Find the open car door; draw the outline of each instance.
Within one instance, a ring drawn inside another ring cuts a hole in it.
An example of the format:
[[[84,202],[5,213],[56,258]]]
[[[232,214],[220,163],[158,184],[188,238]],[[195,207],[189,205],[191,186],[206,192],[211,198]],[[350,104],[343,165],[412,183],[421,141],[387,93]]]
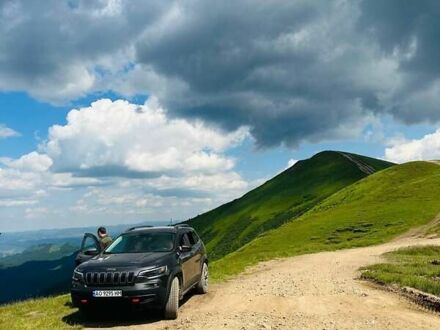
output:
[[[81,248],[75,260],[76,265],[78,265],[88,260],[97,255],[101,252],[101,247],[98,240],[96,236],[90,233],[85,233],[81,244]]]

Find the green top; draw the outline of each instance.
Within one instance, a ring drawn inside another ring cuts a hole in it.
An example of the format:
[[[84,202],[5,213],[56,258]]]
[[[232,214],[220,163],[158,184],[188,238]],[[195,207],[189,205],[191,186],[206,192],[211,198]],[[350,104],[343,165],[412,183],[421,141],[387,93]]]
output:
[[[109,246],[112,242],[112,241],[111,237],[107,236],[100,238],[99,242],[102,250],[103,250]]]

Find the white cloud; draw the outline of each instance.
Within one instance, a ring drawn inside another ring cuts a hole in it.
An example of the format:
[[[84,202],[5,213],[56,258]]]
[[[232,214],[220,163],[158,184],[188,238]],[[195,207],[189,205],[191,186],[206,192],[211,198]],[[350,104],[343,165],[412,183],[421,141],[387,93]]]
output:
[[[223,151],[241,142],[247,135],[247,130],[243,128],[230,133],[222,132],[198,122],[191,122],[181,119],[169,119],[154,97],[144,105],[136,105],[122,100],[114,101],[103,99],[95,102],[89,107],[71,111],[67,117],[67,124],[63,126],[57,125],[50,128],[48,142],[40,148],[53,160],[53,169],[58,172],[72,172],[87,176],[155,176],[165,174],[179,175],[190,172],[207,173],[229,170],[234,166],[234,160],[224,155]]]
[[[161,220],[172,218],[182,220],[212,208],[239,196],[246,192],[251,186],[234,170],[235,161],[227,152],[231,148],[241,144],[248,134],[246,127],[227,133],[199,122],[171,118],[153,97],[144,105],[133,104],[123,100],[113,101],[105,99],[94,102],[88,107],[69,111],[66,125],[55,125],[50,128],[47,140],[41,143],[38,149],[16,159],[0,158],[0,206],[4,207],[2,220],[15,218],[25,219],[33,226],[45,226],[58,227],[60,220],[64,225],[73,226],[95,223],[101,219],[115,223],[140,221],[144,219]],[[20,228],[27,228],[21,223]]]
[[[69,173],[51,173],[51,181],[50,183],[52,188],[57,189],[72,189],[80,187],[90,187],[102,185],[105,183],[97,178],[83,177],[76,177]]]
[[[29,205],[36,204],[41,197],[45,195],[45,191],[41,187],[45,184],[42,177],[39,173],[25,172],[12,168],[4,168],[0,167],[0,205],[5,207]]]
[[[429,160],[440,159],[440,129],[437,129],[434,133],[425,135],[420,139],[407,140],[401,137],[394,138],[389,142],[390,146],[385,149],[385,158],[388,160],[399,163],[417,160]]]
[[[0,199],[0,206],[7,207],[8,207],[27,206],[36,204],[39,201],[35,200],[28,200],[10,199]]]
[[[181,189],[189,193],[192,192],[214,195],[221,198],[220,196],[230,196],[237,192],[244,192],[250,185],[242,179],[240,175],[232,171],[228,171],[226,172],[221,172],[214,174],[197,174],[177,177],[167,176],[163,176],[150,180],[146,182],[148,186],[156,189],[158,193],[175,189]]]
[[[286,168],[290,168],[291,167],[299,161],[296,159],[289,159],[288,163]]]
[[[43,172],[48,170],[53,163],[50,157],[44,154],[41,154],[34,151],[34,152],[29,153],[22,156],[16,160],[4,160],[3,162],[7,164],[10,168],[14,168],[27,171],[36,172]]]
[[[5,168],[0,168],[0,187],[1,191],[10,191],[9,192],[13,195],[23,191],[30,191],[35,189],[38,185],[40,178],[38,174],[26,172],[22,172],[18,170],[11,169]],[[0,191],[0,195],[2,194]]]
[[[0,139],[5,138],[17,136],[21,135],[20,134],[14,130],[1,123],[0,124]]]
[[[0,205],[6,207],[18,207],[38,204],[41,199],[48,195],[46,190],[52,185],[52,174],[48,171],[53,161],[46,155],[35,152],[31,152],[22,156],[18,159],[4,158],[0,158]]]
[[[31,208],[26,208],[25,213],[25,218],[28,219],[34,219],[39,217],[44,216],[49,213],[49,209],[45,207],[29,207]]]

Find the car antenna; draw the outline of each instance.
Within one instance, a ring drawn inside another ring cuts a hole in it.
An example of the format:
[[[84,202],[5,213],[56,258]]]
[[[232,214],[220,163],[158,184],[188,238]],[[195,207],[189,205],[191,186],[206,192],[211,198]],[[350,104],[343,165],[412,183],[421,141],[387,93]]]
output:
[[[170,222],[170,226],[173,226],[173,219],[171,217]]]

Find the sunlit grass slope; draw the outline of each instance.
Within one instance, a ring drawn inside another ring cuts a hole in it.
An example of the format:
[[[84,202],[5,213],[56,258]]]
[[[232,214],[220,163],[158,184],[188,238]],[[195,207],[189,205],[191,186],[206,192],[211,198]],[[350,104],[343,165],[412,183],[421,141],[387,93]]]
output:
[[[26,300],[27,301],[0,306],[0,329],[14,330],[39,329],[63,329],[67,328],[72,329],[78,329],[83,327],[81,325],[69,324],[67,316],[77,311],[70,306],[70,296],[66,295],[61,296],[35,299]]]
[[[400,287],[411,287],[435,295],[440,296],[440,282],[438,279],[440,275],[439,265],[440,261],[440,246],[425,246],[419,247],[404,248],[384,254],[386,258],[389,262],[369,266],[362,269],[362,277],[365,279],[373,280],[383,284],[394,284]]]
[[[300,217],[274,230],[265,233],[240,249],[213,263],[211,268],[211,272],[215,278],[219,279],[239,273],[249,266],[259,261],[313,252],[338,249],[382,243],[393,238],[409,229],[426,223],[433,219],[440,210],[440,166],[429,162],[412,162],[401,165],[397,165],[372,175],[345,188],[331,196]]]
[[[207,247],[211,260],[218,259],[239,248],[267,230],[273,229],[300,216],[318,203],[339,190],[367,176],[369,171],[362,170],[359,165],[378,171],[388,167],[394,164],[385,161],[357,155],[332,151],[326,151],[318,154],[309,159],[298,162],[293,166],[242,197],[188,221],[201,235]]]

